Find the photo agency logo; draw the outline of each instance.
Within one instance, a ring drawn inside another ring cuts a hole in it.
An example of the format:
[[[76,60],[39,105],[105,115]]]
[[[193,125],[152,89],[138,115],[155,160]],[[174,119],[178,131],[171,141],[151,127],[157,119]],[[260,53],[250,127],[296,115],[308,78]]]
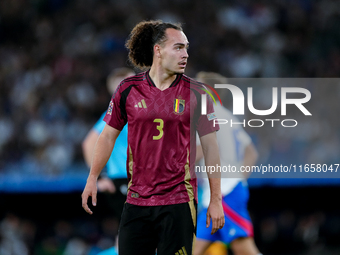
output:
[[[311,112],[303,105],[311,100],[311,94],[309,90],[301,87],[281,87],[281,97],[278,96],[278,87],[272,87],[272,104],[270,108],[262,110],[254,108],[254,96],[252,87],[247,87],[247,106],[249,111],[256,116],[261,116],[262,118],[252,119],[246,121],[245,119],[240,122],[230,119],[223,119],[222,116],[217,116],[211,119],[208,113],[208,119],[213,121],[215,126],[216,124],[223,125],[228,124],[232,127],[234,125],[241,125],[245,128],[247,126],[257,128],[262,127],[267,123],[273,127],[279,122],[284,127],[296,127],[299,122],[295,119],[288,119],[284,118],[287,114],[287,105],[293,105],[306,116],[312,116]],[[245,96],[242,90],[237,86],[229,84],[215,84],[213,89],[210,85],[206,85],[217,97],[222,105],[221,98],[215,89],[220,89],[226,89],[230,91],[233,99],[233,115],[245,115]],[[207,95],[211,97],[215,104],[217,104],[215,99],[211,92],[205,89],[201,89],[208,93],[206,94],[201,94],[201,115],[207,115]],[[267,117],[272,114],[277,110],[279,103],[279,98],[280,100],[281,111],[280,113],[283,119],[271,118]],[[293,93],[301,98],[289,98],[289,94]],[[266,115],[267,119],[262,117]]]

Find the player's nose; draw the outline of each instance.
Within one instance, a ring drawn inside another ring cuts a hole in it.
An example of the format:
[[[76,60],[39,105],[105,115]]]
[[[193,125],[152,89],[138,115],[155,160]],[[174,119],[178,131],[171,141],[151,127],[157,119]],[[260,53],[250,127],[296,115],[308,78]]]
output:
[[[187,59],[189,56],[187,50],[188,49],[184,49],[184,52],[182,58],[183,58]]]

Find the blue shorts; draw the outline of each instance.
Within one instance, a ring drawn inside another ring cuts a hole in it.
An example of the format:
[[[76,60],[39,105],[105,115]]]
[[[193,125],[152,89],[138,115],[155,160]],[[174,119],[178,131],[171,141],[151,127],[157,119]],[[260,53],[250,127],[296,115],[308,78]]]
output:
[[[199,213],[197,223],[197,238],[212,242],[217,241],[221,241],[227,244],[229,244],[234,240],[241,237],[253,237],[253,228],[247,208],[247,204],[249,197],[249,191],[247,185],[241,182],[233,189],[233,191],[223,198],[223,202],[222,203],[224,211],[225,217],[225,226],[221,229],[218,230],[215,234],[211,235],[212,224],[210,223],[209,228],[206,228],[206,218],[207,208],[204,209]]]

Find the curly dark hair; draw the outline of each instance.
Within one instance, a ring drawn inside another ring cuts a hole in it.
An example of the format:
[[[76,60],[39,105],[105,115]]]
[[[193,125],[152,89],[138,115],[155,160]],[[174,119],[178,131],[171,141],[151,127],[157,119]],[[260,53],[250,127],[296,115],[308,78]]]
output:
[[[160,20],[152,20],[150,21],[143,21],[139,23],[133,28],[127,41],[125,45],[129,52],[129,59],[132,64],[137,67],[141,69],[147,68],[151,66],[153,61],[153,48],[155,44],[161,44],[165,42],[167,38],[166,37],[165,32],[167,28],[172,28],[181,31],[183,31],[180,23],[170,23],[164,22]]]

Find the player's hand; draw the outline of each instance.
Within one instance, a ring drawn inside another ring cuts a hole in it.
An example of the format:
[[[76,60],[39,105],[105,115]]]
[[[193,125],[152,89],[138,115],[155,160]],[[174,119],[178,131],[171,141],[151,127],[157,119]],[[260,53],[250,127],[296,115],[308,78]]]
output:
[[[116,192],[116,188],[113,182],[110,178],[102,178],[98,180],[98,191],[103,192],[107,192],[113,194]]]
[[[222,204],[220,200],[211,200],[207,211],[206,227],[208,228],[210,225],[211,222],[212,224],[212,229],[211,234],[213,234],[219,229],[223,228],[225,221],[223,209]]]
[[[97,198],[97,180],[94,178],[89,177],[81,197],[82,197],[82,206],[86,212],[92,215],[93,213],[90,208],[89,208],[87,203],[90,196],[92,197],[92,205],[95,206],[96,206]]]

